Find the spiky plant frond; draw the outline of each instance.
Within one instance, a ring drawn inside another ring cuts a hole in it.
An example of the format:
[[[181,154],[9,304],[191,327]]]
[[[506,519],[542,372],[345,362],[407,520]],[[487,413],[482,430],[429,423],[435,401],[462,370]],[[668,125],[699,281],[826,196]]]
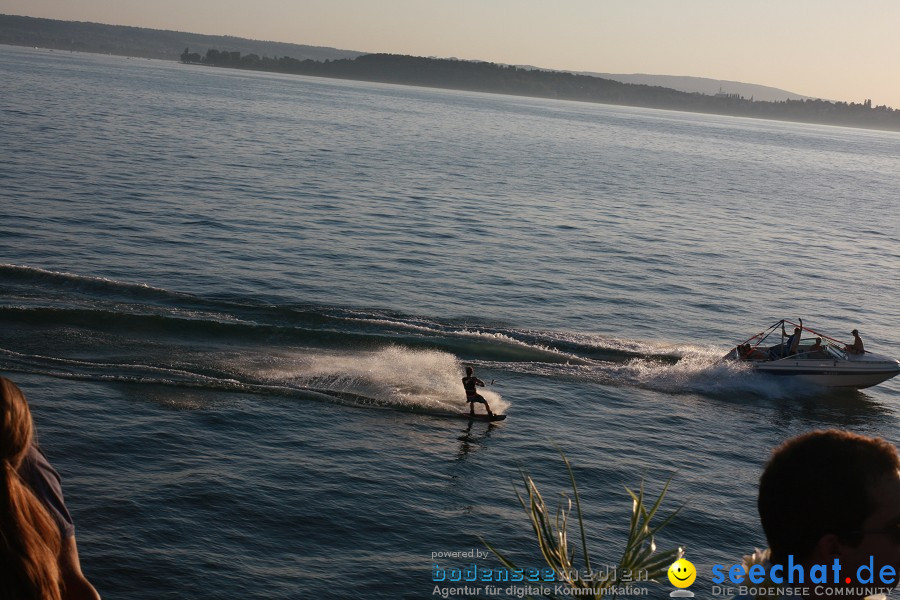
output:
[[[601,579],[592,576],[591,560],[578,488],[571,465],[563,452],[557,448],[565,464],[572,489],[572,497],[561,493],[556,511],[552,514],[532,477],[523,468],[519,470],[525,488],[522,492],[516,486],[515,493],[529,520],[540,552],[546,564],[555,571],[560,582],[581,591],[577,597],[601,599],[613,588],[632,582],[634,574],[640,574],[644,579],[655,580],[665,574],[672,563],[683,555],[683,548],[677,548],[658,553],[655,538],[660,531],[671,522],[681,509],[680,507],[656,524],[650,524],[660,508],[668,490],[668,481],[658,497],[648,509],[646,502],[643,481],[637,493],[627,488],[632,504],[629,532],[621,559],[614,571],[615,576]],[[577,547],[570,543],[568,535],[569,518],[573,508],[573,497],[575,514],[579,527],[581,565],[576,561]],[[509,569],[518,569],[514,562],[482,538],[484,545]]]

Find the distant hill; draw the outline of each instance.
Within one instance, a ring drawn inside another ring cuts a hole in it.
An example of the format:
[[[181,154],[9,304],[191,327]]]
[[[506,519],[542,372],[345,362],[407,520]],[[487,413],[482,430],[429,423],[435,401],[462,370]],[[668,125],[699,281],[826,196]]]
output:
[[[0,15],[0,44],[32,46],[56,49],[174,60],[216,67],[247,69],[398,84],[423,86],[716,114],[900,131],[900,111],[886,106],[872,106],[871,99],[860,103],[832,102],[814,99],[790,99],[764,100],[760,92],[728,85],[709,94],[641,83],[626,83],[598,76],[481,62],[381,54],[371,54],[328,48],[140,28]],[[752,85],[752,90],[775,89]],[[672,78],[681,81],[700,78]]]
[[[718,94],[737,95],[746,98],[761,101],[777,102],[789,100],[806,100],[815,98],[773,87],[727,80],[688,76],[637,74],[617,74],[586,71],[567,71],[576,74],[612,80],[617,82],[654,87],[662,87],[688,93],[697,93],[713,96]],[[554,71],[559,69],[549,69],[521,64],[516,66],[531,70]]]
[[[718,93],[735,94],[756,100],[765,101],[805,100],[813,98],[777,88],[767,86],[724,80],[697,77],[662,75],[634,74],[616,74],[589,72],[581,72],[581,74],[603,78],[621,82],[643,85],[664,87],[690,93],[700,93],[714,96]]]
[[[258,70],[406,85],[421,86],[642,107],[747,117],[882,129],[900,130],[900,112],[885,106],[873,107],[870,100],[860,103],[837,103],[821,100],[788,100],[772,102],[745,98],[735,92],[712,95],[683,92],[664,87],[624,83],[608,79],[568,72],[526,69],[493,63],[383,54],[366,54],[353,59],[342,59],[325,62],[293,59],[289,57],[271,58],[210,50],[205,56],[195,53],[185,53],[180,57],[183,62],[219,67]]]
[[[274,57],[283,56],[320,61],[357,57],[365,53],[360,52],[323,47],[253,40],[228,36],[219,36],[83,22],[75,22],[7,15],[0,15],[0,44],[26,46],[167,60],[177,60],[186,47],[204,54],[209,49],[230,51]]]
[[[0,44],[15,45],[111,54],[168,60],[176,60],[186,47],[202,56],[210,49],[273,57],[287,56],[300,60],[308,59],[318,61],[354,58],[367,53],[333,48],[246,39],[228,36],[219,36],[83,22],[75,22],[7,15],[0,15]],[[576,73],[621,82],[668,88],[684,92],[714,95],[719,92],[736,93],[747,98],[770,101],[799,100],[808,98],[788,91],[759,85],[695,77],[634,74],[612,74],[589,72]],[[530,66],[517,65],[522,68],[553,71]]]

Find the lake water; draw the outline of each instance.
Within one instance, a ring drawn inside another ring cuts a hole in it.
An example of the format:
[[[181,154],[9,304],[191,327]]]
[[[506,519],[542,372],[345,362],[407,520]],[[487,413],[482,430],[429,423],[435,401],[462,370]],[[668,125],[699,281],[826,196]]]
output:
[[[900,215],[900,134],[217,69],[0,46],[0,370],[22,386],[32,405],[42,445],[62,476],[85,571],[106,598],[431,598],[433,565],[465,567],[471,559],[433,559],[433,553],[482,549],[481,536],[525,566],[543,565],[513,490],[520,466],[531,472],[552,507],[568,483],[555,443],[574,464],[595,561],[618,561],[631,504],[623,488],[645,484],[653,495],[671,477],[667,506],[685,508],[659,541],[661,549],[683,544],[701,574],[695,589],[708,590],[711,564],[732,562],[765,543],[755,510],[756,482],[771,448],[794,433],[835,426],[900,441],[900,381],[848,393],[787,384],[715,362],[729,347],[785,317],[846,340],[857,327],[871,351],[900,355]],[[467,364],[489,383],[485,397],[509,419],[497,425],[438,417],[430,413],[466,410],[459,377]],[[500,564],[492,557],[475,561],[487,569]]]

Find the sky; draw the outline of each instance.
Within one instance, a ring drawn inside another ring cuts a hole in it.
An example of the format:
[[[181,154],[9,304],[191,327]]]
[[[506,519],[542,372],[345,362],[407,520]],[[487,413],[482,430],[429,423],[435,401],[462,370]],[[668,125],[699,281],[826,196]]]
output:
[[[636,73],[693,76],[766,85],[813,97],[852,102],[865,100],[900,108],[900,0],[325,0],[0,0],[0,13],[184,31],[339,48],[349,50],[470,59],[564,70],[627,74]]]

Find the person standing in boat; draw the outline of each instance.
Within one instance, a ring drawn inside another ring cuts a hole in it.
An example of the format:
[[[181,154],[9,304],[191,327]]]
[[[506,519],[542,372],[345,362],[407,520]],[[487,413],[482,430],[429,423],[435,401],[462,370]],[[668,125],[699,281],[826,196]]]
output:
[[[787,341],[782,345],[783,352],[782,356],[790,356],[796,354],[799,346],[802,328],[802,319],[801,322],[801,326],[795,328],[792,335],[788,336],[784,326],[784,321],[782,321],[782,335],[788,337]]]
[[[854,341],[852,343],[845,346],[846,351],[851,354],[864,354],[865,352],[863,342],[860,337],[858,330],[854,329],[851,333],[854,337]]]
[[[462,380],[466,394],[466,400],[470,407],[470,415],[474,415],[474,406],[475,402],[484,404],[489,416],[493,417],[494,415],[486,399],[477,392],[476,386],[485,386],[485,382],[474,376],[474,369],[469,365],[466,369],[466,376]]]

